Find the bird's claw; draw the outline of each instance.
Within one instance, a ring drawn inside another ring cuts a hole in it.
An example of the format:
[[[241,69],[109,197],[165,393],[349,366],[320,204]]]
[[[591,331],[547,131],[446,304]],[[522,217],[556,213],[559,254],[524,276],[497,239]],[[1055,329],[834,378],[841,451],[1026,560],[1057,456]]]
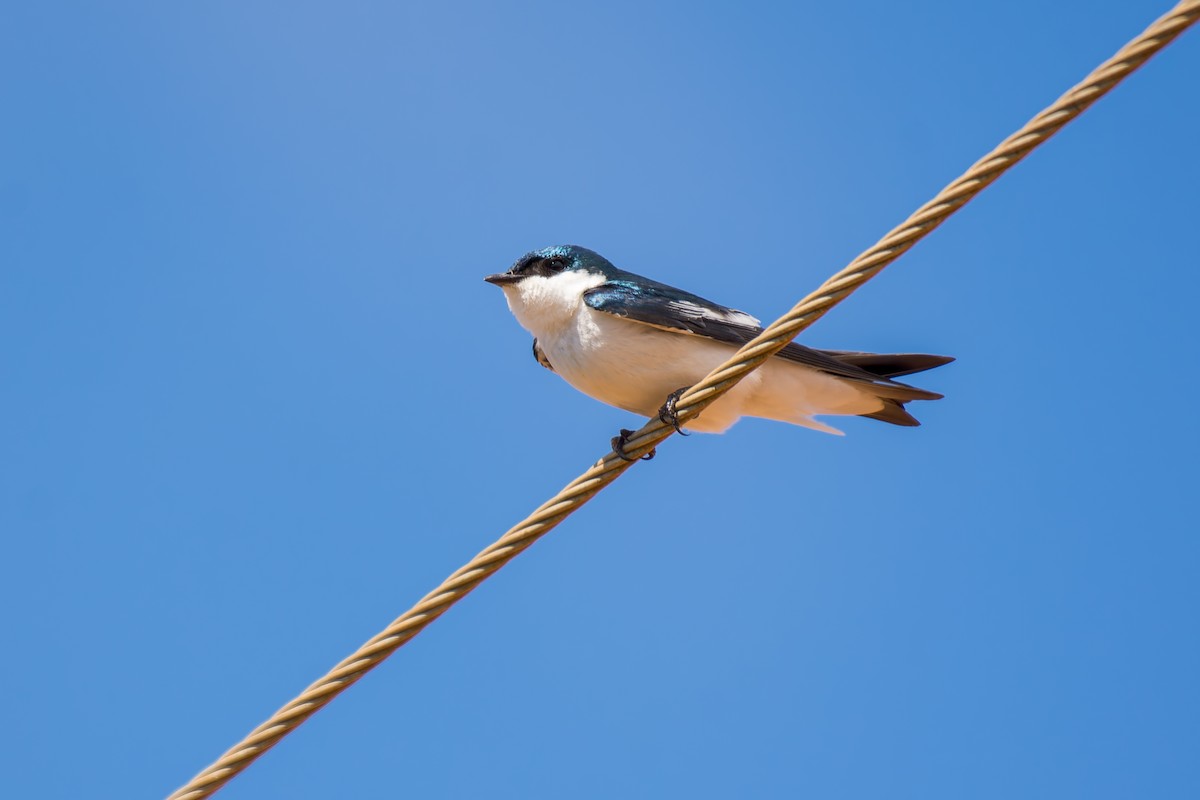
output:
[[[611,444],[614,454],[623,460],[631,462],[639,459],[636,457],[630,457],[625,451],[625,446],[630,438],[636,432],[631,430],[621,428],[618,436],[611,438]],[[652,449],[648,452],[640,457],[641,460],[650,460],[654,458],[656,454],[656,450]]]
[[[658,416],[659,420],[666,424],[671,426],[678,433],[684,436],[691,435],[682,429],[678,417],[676,407],[678,400],[689,387],[682,387],[668,394],[665,402],[659,411]]]
[[[683,387],[670,393],[658,413],[659,420],[672,427],[680,434],[685,436],[690,435],[681,427],[676,408],[678,400],[689,387]],[[627,429],[621,429],[618,436],[612,437],[611,444],[614,454],[626,461],[633,461],[637,459],[628,455],[624,449],[629,439],[635,432]],[[652,449],[641,457],[641,460],[651,460],[656,455],[656,451]]]

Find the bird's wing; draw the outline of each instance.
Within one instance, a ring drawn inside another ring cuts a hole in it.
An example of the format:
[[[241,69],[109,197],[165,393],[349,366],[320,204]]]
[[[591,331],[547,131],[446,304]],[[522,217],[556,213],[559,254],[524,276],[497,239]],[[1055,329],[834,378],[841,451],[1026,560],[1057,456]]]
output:
[[[535,336],[532,345],[532,350],[534,358],[539,364],[552,372],[555,372],[553,366],[539,344]]]
[[[636,282],[618,279],[611,280],[583,293],[584,301],[590,308],[622,318],[674,332],[701,336],[738,346],[744,344],[762,332],[760,321],[755,317],[656,282],[639,278]],[[878,384],[906,386],[871,371],[839,359],[832,353],[809,348],[792,342],[780,351],[777,356],[836,376]],[[851,353],[853,357],[867,354]]]

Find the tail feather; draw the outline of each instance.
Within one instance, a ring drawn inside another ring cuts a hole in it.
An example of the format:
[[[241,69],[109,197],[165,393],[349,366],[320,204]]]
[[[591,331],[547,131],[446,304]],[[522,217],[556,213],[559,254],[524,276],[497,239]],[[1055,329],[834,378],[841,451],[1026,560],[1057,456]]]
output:
[[[915,400],[935,400],[942,399],[944,395],[897,382],[864,384],[862,385],[880,399],[894,400],[901,403],[905,403]]]
[[[822,352],[839,360],[881,377],[890,378],[912,374],[932,369],[953,362],[953,357],[929,354],[908,353],[884,354],[850,351],[823,350]]]
[[[864,417],[902,426],[913,427],[920,426],[921,423],[906,410],[903,403],[895,400],[883,399],[884,408],[877,412],[860,415]]]

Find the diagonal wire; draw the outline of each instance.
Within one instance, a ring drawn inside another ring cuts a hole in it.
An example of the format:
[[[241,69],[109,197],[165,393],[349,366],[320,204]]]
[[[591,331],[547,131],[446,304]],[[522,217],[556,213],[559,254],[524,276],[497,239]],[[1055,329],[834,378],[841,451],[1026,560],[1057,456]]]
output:
[[[1183,0],[1041,113],[991,151],[898,226],[771,325],[679,398],[676,409],[681,422],[689,421],[797,335],[919,241],[1001,175],[1062,128],[1200,18],[1200,0]],[[504,565],[563,520],[633,465],[609,453],[452,575],[409,610],[269,718],[202,772],[169,796],[168,800],[196,800],[210,796],[313,714],[398,649]],[[674,429],[653,418],[630,438],[625,449],[630,456],[644,455],[672,434]]]

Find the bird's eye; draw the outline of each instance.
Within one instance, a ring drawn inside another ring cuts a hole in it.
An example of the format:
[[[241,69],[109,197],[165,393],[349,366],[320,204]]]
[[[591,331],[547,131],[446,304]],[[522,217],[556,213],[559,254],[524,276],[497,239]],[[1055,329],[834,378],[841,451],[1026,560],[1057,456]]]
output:
[[[561,256],[556,256],[549,258],[544,262],[547,269],[552,272],[560,272],[566,268],[567,264],[566,259]]]

